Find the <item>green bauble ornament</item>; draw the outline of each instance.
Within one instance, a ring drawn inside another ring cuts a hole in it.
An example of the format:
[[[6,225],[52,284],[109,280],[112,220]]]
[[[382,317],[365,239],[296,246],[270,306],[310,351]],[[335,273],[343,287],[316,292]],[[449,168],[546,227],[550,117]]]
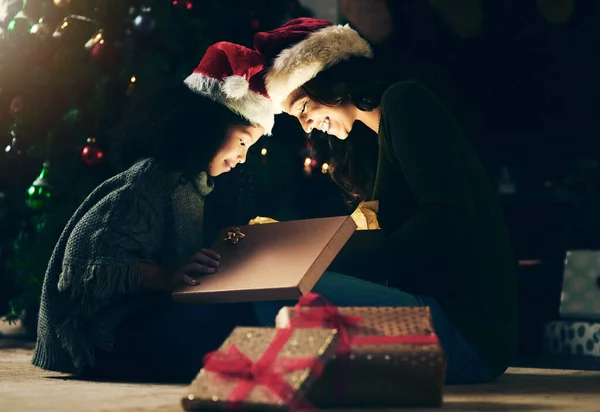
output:
[[[7,28],[9,32],[15,35],[19,36],[23,36],[28,34],[30,30],[34,23],[32,19],[27,16],[21,9],[10,22]]]
[[[52,188],[48,181],[49,162],[47,161],[43,163],[43,168],[39,175],[29,188],[27,192],[27,203],[30,208],[39,211],[43,210],[52,196]]]

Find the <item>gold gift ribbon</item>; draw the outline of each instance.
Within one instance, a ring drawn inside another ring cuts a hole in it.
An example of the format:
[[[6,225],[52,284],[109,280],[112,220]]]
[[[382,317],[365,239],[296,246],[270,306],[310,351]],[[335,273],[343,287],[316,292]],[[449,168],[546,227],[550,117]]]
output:
[[[361,202],[351,216],[355,222],[357,226],[357,230],[375,230],[380,229],[377,217],[379,206],[379,200],[373,201],[365,201]]]

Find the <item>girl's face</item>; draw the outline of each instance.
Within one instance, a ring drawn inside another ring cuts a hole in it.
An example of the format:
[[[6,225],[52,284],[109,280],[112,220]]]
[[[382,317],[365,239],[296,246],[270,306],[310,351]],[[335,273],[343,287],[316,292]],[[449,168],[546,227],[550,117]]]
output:
[[[312,132],[312,130],[317,129],[343,140],[347,138],[349,133],[352,129],[354,123],[357,119],[358,111],[357,107],[351,104],[347,104],[336,106],[328,106],[315,102],[308,97],[301,87],[292,92],[283,104],[284,111],[298,119],[306,133]]]
[[[227,130],[226,135],[221,146],[209,164],[207,173],[211,176],[216,176],[228,172],[239,164],[245,162],[247,153],[249,148],[258,141],[265,131],[264,127],[249,125],[230,126]]]

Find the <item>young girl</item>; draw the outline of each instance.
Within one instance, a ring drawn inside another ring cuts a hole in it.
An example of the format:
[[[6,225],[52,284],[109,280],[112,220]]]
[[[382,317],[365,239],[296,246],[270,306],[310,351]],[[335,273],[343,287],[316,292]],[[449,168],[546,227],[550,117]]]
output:
[[[297,118],[307,133],[326,133],[341,142],[336,144],[330,170],[334,179],[352,194],[379,200],[378,220],[386,237],[367,246],[351,265],[356,269],[351,273],[365,280],[327,272],[314,289],[333,303],[342,306],[388,305],[395,306],[430,305],[434,324],[448,358],[446,383],[468,383],[488,381],[503,373],[515,355],[517,343],[517,302],[516,267],[500,205],[493,186],[456,120],[430,90],[412,81],[386,84],[372,65],[371,46],[348,26],[339,26],[317,19],[299,19],[288,22],[277,30],[255,35],[255,48],[271,61],[266,78],[267,91],[276,104],[285,112]],[[369,128],[373,145],[379,145],[375,171],[368,168],[367,152],[353,141],[352,129],[357,121]],[[375,281],[373,272],[385,272],[391,288],[363,280]],[[267,323],[273,315],[261,304],[256,307],[262,311],[261,321]],[[372,186],[370,176],[376,177]]]
[[[208,351],[216,349],[235,325],[257,323],[243,305],[201,306],[179,306],[172,303],[169,292],[180,285],[196,283],[195,277],[218,270],[219,255],[202,247],[202,235],[204,198],[213,188],[212,177],[225,173],[245,161],[248,149],[265,133],[270,133],[274,119],[273,109],[258,73],[264,68],[261,56],[251,50],[228,43],[217,43],[209,48],[196,70],[185,81],[139,97],[132,105],[116,133],[118,161],[130,167],[102,184],[89,195],[67,224],[51,257],[44,281],[39,318],[38,339],[32,363],[41,368],[91,377],[190,381],[202,366],[202,356]]]

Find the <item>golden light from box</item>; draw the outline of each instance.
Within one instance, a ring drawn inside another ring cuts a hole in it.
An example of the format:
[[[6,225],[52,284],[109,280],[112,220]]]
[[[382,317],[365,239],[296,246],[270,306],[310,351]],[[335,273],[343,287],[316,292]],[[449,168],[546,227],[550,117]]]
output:
[[[380,229],[377,216],[379,208],[379,200],[373,201],[364,201],[360,203],[356,209],[351,215],[357,226],[357,230],[375,230]]]
[[[278,221],[274,219],[266,217],[257,216],[256,218],[250,220],[249,223],[250,225],[263,224],[273,223],[277,223]]]

